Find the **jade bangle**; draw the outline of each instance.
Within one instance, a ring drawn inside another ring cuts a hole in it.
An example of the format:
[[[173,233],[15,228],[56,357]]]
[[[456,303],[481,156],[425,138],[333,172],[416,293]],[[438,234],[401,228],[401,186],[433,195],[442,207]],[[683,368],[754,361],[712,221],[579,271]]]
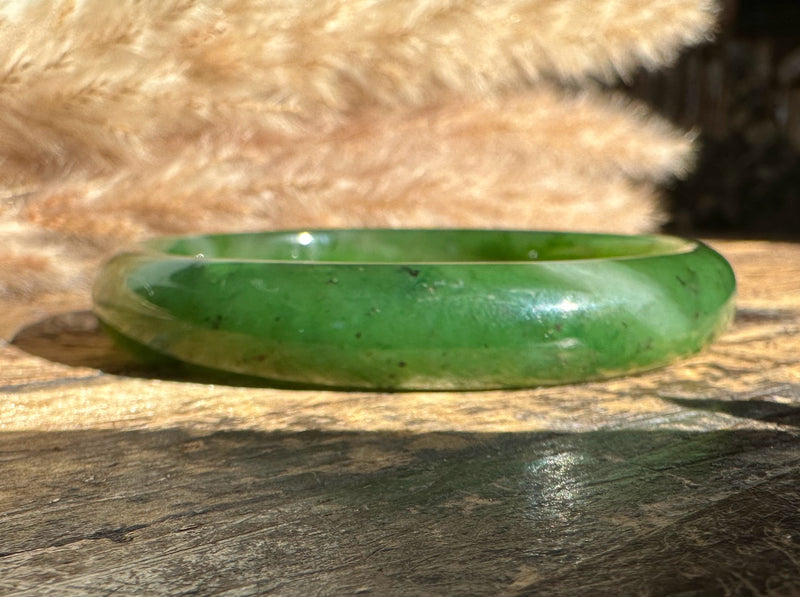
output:
[[[275,232],[162,238],[111,259],[100,272],[93,289],[96,314],[122,341],[186,363],[295,385],[389,390],[513,388],[593,380],[651,369],[700,350],[724,329],[734,314],[735,277],[727,261],[703,243],[665,236],[629,236],[521,231],[457,230],[361,230],[279,231]]]

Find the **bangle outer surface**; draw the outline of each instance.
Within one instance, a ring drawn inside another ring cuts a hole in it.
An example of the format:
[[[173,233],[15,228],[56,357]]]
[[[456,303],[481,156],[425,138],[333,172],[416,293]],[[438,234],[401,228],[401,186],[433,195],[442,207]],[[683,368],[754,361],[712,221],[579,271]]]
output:
[[[433,230],[330,231],[260,233],[160,239],[109,260],[95,281],[94,300],[97,317],[119,337],[164,356],[208,368],[303,386],[383,390],[467,390],[528,387],[601,379],[655,368],[701,350],[729,324],[734,311],[735,277],[726,260],[702,243],[666,237],[639,237],[562,233]]]

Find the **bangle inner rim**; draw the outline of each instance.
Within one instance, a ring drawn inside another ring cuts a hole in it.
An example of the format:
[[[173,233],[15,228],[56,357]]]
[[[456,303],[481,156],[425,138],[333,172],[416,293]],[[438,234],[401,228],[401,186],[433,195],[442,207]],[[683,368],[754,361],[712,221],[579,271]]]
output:
[[[144,244],[147,249],[169,255],[206,259],[280,262],[371,263],[513,263],[572,260],[641,258],[690,252],[698,245],[692,241],[664,235],[622,235],[561,232],[431,229],[335,229],[331,230],[302,230],[208,235],[160,238]]]

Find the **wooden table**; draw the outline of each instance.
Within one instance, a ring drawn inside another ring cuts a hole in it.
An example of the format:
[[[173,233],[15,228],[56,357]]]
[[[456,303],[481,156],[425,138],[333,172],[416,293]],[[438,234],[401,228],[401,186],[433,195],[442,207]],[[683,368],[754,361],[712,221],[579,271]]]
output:
[[[800,594],[800,245],[721,241],[713,244],[733,262],[741,285],[735,326],[705,353],[664,370],[609,382],[511,392],[383,394],[280,390],[222,385],[141,370],[116,351],[99,331],[86,303],[52,297],[37,304],[6,305],[0,359],[0,594],[57,596],[107,594],[335,595],[722,594]]]

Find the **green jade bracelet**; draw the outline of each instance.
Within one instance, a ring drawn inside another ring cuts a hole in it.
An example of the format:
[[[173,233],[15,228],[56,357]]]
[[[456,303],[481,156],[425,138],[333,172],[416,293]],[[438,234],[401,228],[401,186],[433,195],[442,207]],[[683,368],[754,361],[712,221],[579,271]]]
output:
[[[288,231],[161,238],[110,259],[93,286],[96,315],[121,342],[155,355],[214,370],[259,377],[282,386],[388,390],[466,390],[527,387],[594,380],[652,369],[698,351],[719,334],[732,319],[736,284],[731,267],[720,255],[701,242],[666,236],[631,236],[530,231],[353,229],[349,230]]]

